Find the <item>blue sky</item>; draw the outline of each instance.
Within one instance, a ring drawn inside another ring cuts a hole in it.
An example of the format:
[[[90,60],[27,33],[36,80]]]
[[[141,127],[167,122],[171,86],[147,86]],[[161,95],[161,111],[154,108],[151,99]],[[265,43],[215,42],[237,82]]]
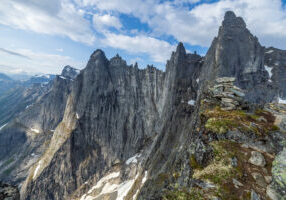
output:
[[[0,11],[0,72],[36,74],[47,73],[60,73],[63,67],[68,64],[80,69],[84,68],[92,52],[99,48],[104,50],[108,59],[119,53],[130,64],[138,62],[140,67],[144,68],[147,64],[151,64],[163,70],[167,60],[179,41],[182,41],[189,52],[197,51],[201,55],[205,54],[213,39],[217,34],[219,26],[226,10],[233,10],[239,16],[244,18],[251,32],[257,36],[261,44],[267,46],[274,46],[286,50],[286,0],[150,0],[28,0],[1,0]]]

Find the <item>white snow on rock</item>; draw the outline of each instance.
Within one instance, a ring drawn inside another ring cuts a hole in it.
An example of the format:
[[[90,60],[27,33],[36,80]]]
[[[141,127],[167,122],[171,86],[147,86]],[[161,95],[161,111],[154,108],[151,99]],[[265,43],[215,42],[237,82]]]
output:
[[[138,176],[134,177],[136,178],[123,182],[123,183],[119,185],[117,192],[118,190],[118,195],[116,199],[117,200],[124,200],[124,198],[128,193],[129,191],[132,187],[135,182],[135,180],[136,180]]]
[[[31,107],[31,105],[28,105],[28,107],[27,105],[25,109],[29,109],[27,108]]]
[[[98,181],[96,185],[95,185],[89,190],[87,194],[93,193],[92,192],[96,189],[98,189],[102,187],[105,183],[106,182],[111,179],[116,178],[120,175],[120,172],[114,172],[102,178]],[[86,199],[83,195],[81,199],[82,200],[86,200]]]
[[[283,98],[278,97],[278,103],[281,104],[286,104],[286,100],[282,99]]]
[[[1,130],[7,125],[7,123],[3,125],[0,127],[0,131]]]
[[[33,175],[33,179],[35,179],[37,175],[38,171],[39,170],[41,166],[42,160],[40,160],[35,170]]]
[[[80,114],[76,113],[76,118],[79,119],[79,115]]]
[[[272,50],[270,50],[264,53],[269,54],[275,51]]]
[[[147,179],[148,173],[149,172],[145,171],[144,176],[142,179],[141,185],[139,189],[137,190],[132,199],[135,200],[136,200],[137,197],[139,193],[142,186],[143,186]]]
[[[132,163],[136,163],[135,164],[139,161],[137,159],[142,155],[138,154],[135,154],[135,155],[127,160],[126,163],[128,165]]]
[[[67,79],[63,76],[58,76],[62,79]]]
[[[110,180],[116,178],[118,178],[120,174],[120,172],[114,172],[106,176],[99,180],[100,181],[88,191],[88,193],[83,195],[80,200],[94,200],[100,198],[100,196],[107,194],[111,194],[112,193],[117,192],[117,195],[116,200],[123,200],[130,190],[135,182],[136,178],[137,180],[138,175],[133,179],[128,180],[123,182],[120,184],[113,183],[107,182]],[[101,189],[100,193],[95,196],[89,195],[96,189]]]
[[[36,133],[40,133],[40,130],[32,128],[31,127],[31,131],[35,132]]]
[[[270,78],[269,81],[272,82],[270,79],[271,79],[273,74],[272,73],[272,67],[270,67],[266,65],[265,66],[264,65],[265,69],[268,73]]]
[[[198,77],[196,80],[196,81],[198,84],[200,80],[199,79]]]
[[[50,75],[46,74],[42,76],[46,77],[48,80],[50,77]]]
[[[189,99],[188,104],[194,106],[195,104],[195,100],[190,100]]]

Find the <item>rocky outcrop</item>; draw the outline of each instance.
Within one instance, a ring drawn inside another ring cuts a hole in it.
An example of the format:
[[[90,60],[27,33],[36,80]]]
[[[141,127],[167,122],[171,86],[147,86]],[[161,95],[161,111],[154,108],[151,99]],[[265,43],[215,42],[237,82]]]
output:
[[[240,108],[243,104],[243,99],[245,95],[243,91],[239,88],[234,85],[235,79],[234,77],[224,77],[216,79],[216,85],[215,85],[208,90],[213,94],[210,96],[217,98],[221,104],[219,105],[225,110],[232,110]]]
[[[286,148],[284,147],[283,151],[280,152],[276,157],[273,163],[272,171],[273,181],[272,185],[270,186],[269,186],[268,190],[270,193],[270,197],[274,196],[273,197],[272,199],[286,199],[286,167],[285,169],[286,163]]]
[[[18,189],[16,187],[0,182],[0,199],[3,200],[20,200],[20,195]]]

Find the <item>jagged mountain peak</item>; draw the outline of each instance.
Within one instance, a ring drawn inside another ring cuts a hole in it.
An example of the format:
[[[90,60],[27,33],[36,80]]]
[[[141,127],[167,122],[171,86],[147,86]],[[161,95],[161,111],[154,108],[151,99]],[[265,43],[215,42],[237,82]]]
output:
[[[98,49],[96,50],[92,53],[92,54],[90,58],[93,59],[105,58],[106,60],[106,57],[104,51],[100,50],[102,49]]]
[[[76,77],[80,72],[80,70],[79,70],[68,65],[67,66],[66,65],[62,71],[61,76],[65,77],[66,78],[72,79],[76,78]]]
[[[179,42],[176,49],[176,54],[181,54],[185,55],[186,53],[186,51],[184,46],[182,42]]]
[[[110,60],[110,64],[113,66],[126,66],[127,64],[125,60],[123,59],[122,58],[119,54],[117,54],[112,58]]]
[[[224,19],[222,25],[223,23],[223,27],[236,28],[242,28],[242,29],[246,28],[246,24],[243,19],[242,17],[237,17],[235,13],[232,11],[227,11],[225,14]]]

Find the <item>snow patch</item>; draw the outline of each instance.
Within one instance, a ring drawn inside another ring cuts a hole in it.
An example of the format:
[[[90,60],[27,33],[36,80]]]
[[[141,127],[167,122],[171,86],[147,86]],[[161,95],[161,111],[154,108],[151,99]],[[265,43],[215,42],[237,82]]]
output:
[[[36,133],[40,133],[40,130],[32,128],[31,127],[31,131],[35,132]]]
[[[135,200],[136,200],[136,198],[138,195],[142,186],[143,186],[147,179],[148,172],[146,171],[145,170],[144,177],[142,179],[140,188],[137,190],[132,199]]]
[[[42,76],[46,78],[49,79],[50,79],[50,75],[46,74]]]
[[[80,114],[76,113],[76,118],[79,119],[79,115]]]
[[[129,191],[132,187],[135,182],[136,178],[137,180],[138,174],[135,178],[128,181],[126,181],[119,185],[117,194],[118,194],[116,200],[124,200],[124,198],[128,193]]]
[[[124,200],[124,199],[134,184],[136,179],[138,178],[138,173],[134,179],[132,179],[125,181],[120,184],[114,184],[107,182],[111,179],[119,177],[120,173],[121,172],[114,172],[106,176],[99,180],[99,182],[88,191],[88,193],[83,195],[80,199],[81,200],[92,200],[97,199],[101,196],[103,195],[112,193],[117,192],[117,195],[116,200]],[[96,189],[101,189],[100,193],[95,196],[89,195]],[[146,179],[147,174],[145,171],[145,175],[142,181],[142,182],[147,180]]]
[[[126,163],[128,165],[132,163],[136,163],[135,164],[138,162],[137,158],[138,158],[142,155],[138,154],[135,154],[135,155],[127,160]]]
[[[41,166],[42,160],[40,160],[35,170],[33,175],[33,179],[35,179],[37,175],[38,171],[39,170]]]
[[[67,79],[63,76],[58,76],[62,79]]]
[[[269,54],[275,51],[272,50],[270,50],[264,53]]]
[[[1,130],[7,125],[7,123],[3,125],[0,127],[0,131]]]
[[[270,79],[271,79],[273,74],[272,75],[272,70],[273,68],[266,65],[265,66],[264,65],[265,69],[268,73],[270,78],[269,81],[272,82]]]
[[[196,81],[198,84],[200,80],[199,79],[198,77],[196,80]]]
[[[195,104],[195,100],[190,100],[189,99],[188,104],[194,106]]]
[[[100,179],[98,183],[97,181],[97,184],[91,188],[88,192],[89,195],[93,190],[94,190],[102,187],[105,182],[111,179],[116,178],[120,175],[120,172],[114,172]]]
[[[283,98],[278,97],[278,103],[281,104],[286,104],[286,100],[282,99]]]

